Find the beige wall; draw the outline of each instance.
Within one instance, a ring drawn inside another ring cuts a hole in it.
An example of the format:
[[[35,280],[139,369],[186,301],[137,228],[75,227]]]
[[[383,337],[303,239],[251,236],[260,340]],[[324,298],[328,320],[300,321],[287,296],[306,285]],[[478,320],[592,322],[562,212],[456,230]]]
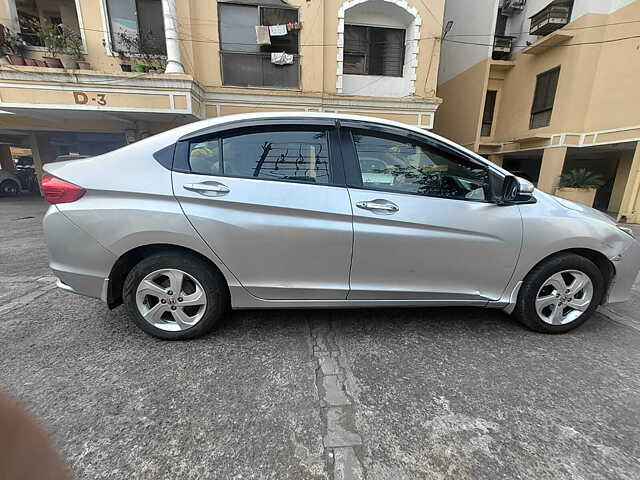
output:
[[[299,8],[299,17],[303,24],[300,34],[301,74],[300,91],[311,94],[335,94],[338,16],[338,10],[343,0],[288,0],[289,5]],[[216,0],[184,0],[177,2],[177,18],[183,63],[186,70],[204,90],[214,89],[222,86],[220,66]],[[417,70],[416,93],[418,97],[435,97],[439,56],[439,43],[433,39],[440,33],[445,0],[429,0],[429,10],[421,0],[403,0],[419,11],[422,21]],[[121,60],[115,56],[109,56],[103,44],[108,37],[104,32],[106,23],[102,0],[79,0],[80,10],[87,50],[87,59],[95,70],[114,73],[120,72]],[[6,24],[10,15],[6,5],[14,0],[0,1],[0,15]],[[32,57],[41,58],[41,52],[32,52]]]
[[[438,87],[437,96],[445,100],[439,108],[435,120],[434,131],[469,148],[475,148],[475,144],[479,135],[484,95],[487,89],[489,60],[476,65]]]
[[[588,14],[571,23],[563,32],[572,34],[573,38],[555,47],[550,48],[537,55],[521,53],[514,58],[514,66],[506,70],[503,80],[497,85],[499,101],[494,116],[493,141],[505,143],[533,135],[548,135],[560,133],[586,133],[600,130],[626,128],[639,125],[640,89],[637,82],[640,77],[640,58],[637,38],[609,43],[568,46],[637,35],[640,15],[640,0],[609,15]],[[487,60],[476,65],[439,87],[438,93],[444,102],[436,117],[436,131],[448,137],[467,143],[476,140],[479,132],[472,136],[483,103],[487,83],[482,81],[481,74],[488,75]],[[562,67],[550,126],[532,130],[528,127],[537,75],[558,66]],[[607,134],[612,138],[599,137],[598,141],[621,141],[637,137],[637,132]],[[579,137],[567,136],[566,145],[577,144]],[[594,25],[622,23],[601,28],[587,28]]]

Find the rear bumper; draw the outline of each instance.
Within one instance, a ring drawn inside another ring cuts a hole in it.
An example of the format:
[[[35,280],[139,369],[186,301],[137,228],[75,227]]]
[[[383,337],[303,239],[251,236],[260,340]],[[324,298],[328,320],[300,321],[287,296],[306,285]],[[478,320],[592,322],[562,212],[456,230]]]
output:
[[[107,296],[108,278],[112,267],[116,260],[116,256],[101,246],[99,242],[74,224],[57,208],[57,207],[51,206],[43,220],[43,227],[47,242],[50,266],[54,274],[58,279],[58,287],[66,291],[100,299],[106,302]]]
[[[108,296],[108,290],[109,278],[103,279],[102,286],[101,290],[99,295],[95,295],[96,290],[92,288],[86,288],[81,292],[78,291],[58,278],[56,285],[59,289],[72,293],[91,297],[99,299],[106,303]],[[71,283],[77,284],[83,279],[78,279],[78,281],[74,281]]]
[[[633,241],[627,249],[620,255],[613,259],[611,259],[614,265],[616,272],[605,301],[605,304],[625,302],[631,297],[631,290],[640,270],[640,243]]]

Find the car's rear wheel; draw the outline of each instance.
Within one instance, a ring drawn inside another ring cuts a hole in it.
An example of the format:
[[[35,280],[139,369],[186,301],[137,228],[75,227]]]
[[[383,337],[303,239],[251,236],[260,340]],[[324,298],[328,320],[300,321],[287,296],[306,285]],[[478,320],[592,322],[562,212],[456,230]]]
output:
[[[577,327],[590,318],[602,299],[604,288],[604,278],[598,267],[588,259],[573,253],[564,253],[548,259],[537,266],[527,275],[519,292],[518,301],[514,314],[523,324],[535,331],[546,333],[562,333]]]
[[[127,275],[123,289],[123,299],[130,316],[142,330],[156,337],[168,340],[179,340],[190,339],[202,336],[212,331],[227,310],[229,300],[227,287],[220,273],[194,255],[180,252],[157,253],[140,261]]]
[[[7,196],[13,196],[17,195],[20,191],[20,187],[18,183],[12,180],[5,180],[0,183],[0,195]]]

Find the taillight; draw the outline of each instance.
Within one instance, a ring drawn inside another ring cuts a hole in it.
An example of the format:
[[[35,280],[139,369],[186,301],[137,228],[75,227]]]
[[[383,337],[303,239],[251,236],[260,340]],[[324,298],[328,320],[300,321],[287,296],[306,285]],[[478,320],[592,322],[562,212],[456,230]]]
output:
[[[73,202],[81,198],[86,192],[83,188],[47,174],[42,176],[42,191],[46,201],[52,204],[65,203]]]

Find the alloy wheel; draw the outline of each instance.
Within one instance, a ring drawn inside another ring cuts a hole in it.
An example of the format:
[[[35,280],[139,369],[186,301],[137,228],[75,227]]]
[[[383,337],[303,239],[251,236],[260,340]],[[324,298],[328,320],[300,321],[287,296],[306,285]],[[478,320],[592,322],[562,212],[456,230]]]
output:
[[[566,270],[557,273],[548,278],[539,289],[535,301],[535,306],[538,316],[546,323],[553,325],[565,325],[578,319],[589,307],[593,298],[594,289],[593,284],[589,276],[579,270]]]
[[[139,312],[146,321],[157,328],[166,331],[177,331],[186,330],[196,325],[203,318],[207,305],[207,300],[205,292],[199,281],[189,274],[178,269],[160,269],[149,274],[139,283],[136,293],[136,304]]]

